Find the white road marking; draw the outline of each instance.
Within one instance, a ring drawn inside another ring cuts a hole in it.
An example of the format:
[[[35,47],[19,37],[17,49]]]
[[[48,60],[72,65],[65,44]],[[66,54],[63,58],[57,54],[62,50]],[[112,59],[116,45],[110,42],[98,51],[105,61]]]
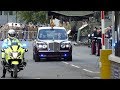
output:
[[[101,73],[99,72],[94,72],[90,70],[84,69],[82,70],[92,73]]]
[[[68,63],[63,61],[63,63],[68,64],[70,63]]]
[[[63,63],[68,64],[74,67],[79,68],[81,67],[79,66],[75,66],[77,65],[72,64],[62,61]],[[91,73],[99,73],[101,72],[96,72],[89,70],[85,69],[81,69],[83,70]]]
[[[71,64],[71,66],[78,68],[79,68],[81,67]]]
[[[41,79],[39,78],[34,78],[37,79]]]
[[[94,77],[92,78],[99,79],[100,79],[100,77]]]

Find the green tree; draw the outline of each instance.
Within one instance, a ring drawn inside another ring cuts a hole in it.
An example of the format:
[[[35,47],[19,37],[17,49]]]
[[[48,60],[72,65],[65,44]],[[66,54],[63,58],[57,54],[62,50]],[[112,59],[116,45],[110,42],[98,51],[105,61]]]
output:
[[[19,20],[27,23],[31,22],[35,24],[39,23],[43,23],[42,24],[47,22],[46,19],[46,13],[48,12],[44,11],[19,11],[18,14],[18,18],[21,19]]]

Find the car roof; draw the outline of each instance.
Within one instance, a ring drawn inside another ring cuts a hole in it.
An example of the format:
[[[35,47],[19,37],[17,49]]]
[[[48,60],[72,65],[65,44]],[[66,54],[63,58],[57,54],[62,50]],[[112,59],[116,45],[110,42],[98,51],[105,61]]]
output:
[[[15,26],[20,27],[20,23],[14,23],[10,22],[6,24],[9,26]]]
[[[51,29],[51,27],[39,27],[38,30],[43,29]],[[66,30],[64,27],[53,27],[53,29],[65,29]]]

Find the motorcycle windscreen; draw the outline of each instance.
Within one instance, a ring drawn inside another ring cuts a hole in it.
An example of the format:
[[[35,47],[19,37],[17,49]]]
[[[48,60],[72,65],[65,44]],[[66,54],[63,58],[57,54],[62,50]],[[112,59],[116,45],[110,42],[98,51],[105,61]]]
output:
[[[14,65],[18,65],[20,63],[17,61],[12,61],[13,66]]]

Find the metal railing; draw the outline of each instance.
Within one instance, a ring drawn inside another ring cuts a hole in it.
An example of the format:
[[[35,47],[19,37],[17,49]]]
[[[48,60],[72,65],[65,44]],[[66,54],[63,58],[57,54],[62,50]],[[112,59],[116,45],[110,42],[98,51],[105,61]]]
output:
[[[27,31],[19,30],[15,30],[16,32],[16,38],[20,39],[21,40],[34,40],[35,39],[37,35],[37,31]],[[7,34],[8,30],[4,30],[3,32],[1,29],[0,34],[0,40],[3,40],[7,38]]]

